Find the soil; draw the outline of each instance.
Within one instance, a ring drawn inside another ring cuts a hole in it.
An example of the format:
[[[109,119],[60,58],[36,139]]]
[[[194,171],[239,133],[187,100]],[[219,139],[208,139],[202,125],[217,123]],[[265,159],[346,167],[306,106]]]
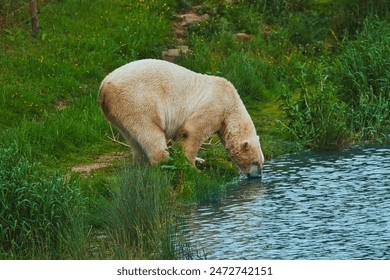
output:
[[[75,166],[71,168],[71,172],[75,173],[79,173],[83,176],[87,176],[91,175],[91,173],[100,169],[109,167],[114,166],[115,163],[125,158],[126,157],[126,153],[116,152],[118,153],[114,153],[100,156],[95,159],[94,162],[89,163],[76,166]]]

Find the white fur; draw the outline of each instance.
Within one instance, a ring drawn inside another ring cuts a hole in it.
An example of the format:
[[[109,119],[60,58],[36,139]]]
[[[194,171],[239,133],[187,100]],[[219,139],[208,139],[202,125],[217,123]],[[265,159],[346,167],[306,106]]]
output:
[[[147,59],[129,63],[115,70],[104,79],[100,88],[99,101],[107,118],[120,130],[132,147],[135,160],[140,161],[147,158],[152,164],[161,161],[167,155],[166,148],[166,140],[181,138],[187,155],[191,163],[195,164],[196,155],[202,143],[214,133],[218,132],[225,147],[242,171],[248,173],[254,161],[260,167],[264,160],[253,123],[233,85],[225,79],[219,77],[199,74],[177,65],[164,61]],[[242,150],[244,141],[249,144],[245,146],[247,151]]]

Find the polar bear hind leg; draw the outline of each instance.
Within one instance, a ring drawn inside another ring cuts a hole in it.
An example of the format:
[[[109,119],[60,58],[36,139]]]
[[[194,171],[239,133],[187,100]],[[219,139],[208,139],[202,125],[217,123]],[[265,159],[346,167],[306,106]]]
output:
[[[165,135],[159,127],[153,124],[149,123],[145,120],[137,122],[137,125],[126,123],[125,124],[117,122],[115,125],[121,133],[128,143],[131,148],[134,162],[138,164],[144,164],[149,162],[153,165],[162,161],[166,161],[169,154],[167,150],[167,145]]]
[[[144,150],[140,144],[132,137],[127,133],[124,133],[125,137],[130,146],[131,146],[133,158],[134,162],[138,164],[143,164],[148,162],[148,158]]]
[[[167,145],[165,135],[163,131],[158,127],[154,125],[147,125],[144,123],[142,130],[145,133],[138,133],[137,137],[137,141],[138,145],[142,150],[144,154],[152,165],[167,160],[167,156],[169,156],[169,152],[167,150]]]

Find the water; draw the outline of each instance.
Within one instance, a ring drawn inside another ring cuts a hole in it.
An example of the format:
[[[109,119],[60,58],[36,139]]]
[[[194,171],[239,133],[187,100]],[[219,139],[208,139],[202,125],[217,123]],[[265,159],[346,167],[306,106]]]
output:
[[[288,156],[268,163],[264,168],[264,179],[260,182],[243,181],[229,187],[227,196],[218,203],[198,206],[188,215],[187,228],[191,244],[203,250],[207,259],[379,259],[390,259],[390,144],[380,146],[350,149],[341,153],[310,153]]]

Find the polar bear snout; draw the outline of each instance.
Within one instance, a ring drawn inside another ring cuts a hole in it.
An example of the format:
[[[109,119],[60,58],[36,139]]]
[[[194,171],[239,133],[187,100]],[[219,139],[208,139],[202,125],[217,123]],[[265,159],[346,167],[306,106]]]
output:
[[[262,168],[264,161],[264,155],[263,155],[258,136],[248,140],[244,140],[243,145],[242,143],[241,151],[235,154],[232,154],[233,161],[236,163],[240,170],[240,173],[248,178],[261,178],[262,174]]]
[[[261,178],[262,176],[262,166],[261,164],[253,163],[250,167],[249,173],[247,173],[247,177],[248,179],[257,178]]]

